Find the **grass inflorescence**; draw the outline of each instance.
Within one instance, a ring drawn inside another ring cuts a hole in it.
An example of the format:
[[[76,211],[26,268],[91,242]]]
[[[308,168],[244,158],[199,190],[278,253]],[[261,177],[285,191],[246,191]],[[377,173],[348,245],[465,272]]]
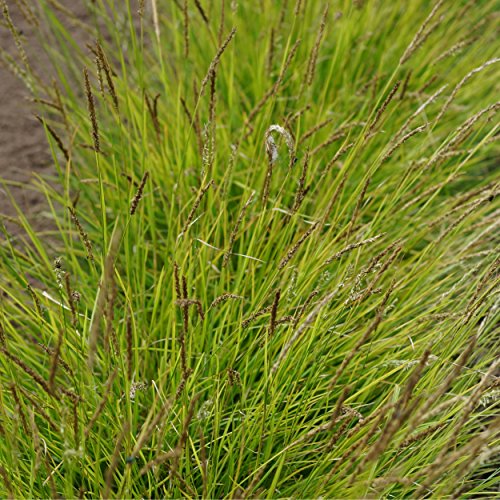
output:
[[[19,207],[15,234],[0,224],[0,497],[224,498],[277,497],[325,498],[498,496],[499,408],[498,110],[498,45],[494,2],[390,2],[383,0],[348,2],[219,2],[197,1],[88,2],[93,24],[84,27],[93,43],[80,49],[71,33],[75,18],[55,0],[35,2],[37,11],[22,0],[25,16],[40,23],[41,38],[56,70],[52,85],[43,85],[29,73],[24,44],[3,1],[4,26],[16,36],[18,62],[2,52],[3,59],[27,81],[54,157],[53,176],[36,180],[36,188],[46,195],[50,229],[40,233]]]

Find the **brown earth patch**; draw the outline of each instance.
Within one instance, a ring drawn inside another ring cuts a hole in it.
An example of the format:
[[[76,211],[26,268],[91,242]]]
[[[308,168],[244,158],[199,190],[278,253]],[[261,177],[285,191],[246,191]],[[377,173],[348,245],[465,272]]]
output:
[[[17,203],[38,232],[52,228],[52,223],[48,214],[48,206],[43,194],[36,191],[34,182],[37,175],[46,176],[53,172],[53,165],[43,126],[34,118],[35,108],[30,92],[24,83],[7,68],[6,64],[0,64],[0,94],[1,98],[0,115],[0,216],[7,226],[9,233],[19,234],[21,228],[12,220],[16,218],[16,211],[2,183],[2,179]],[[15,26],[21,35],[31,67],[43,78],[50,82],[48,58],[43,49],[38,38],[39,29],[28,22],[23,16],[15,0],[7,0],[10,15]],[[19,57],[12,34],[4,22],[0,26],[0,44],[2,49],[18,61]],[[67,0],[63,4],[83,21],[89,16],[83,2]],[[85,38],[84,33],[76,33],[83,43]]]

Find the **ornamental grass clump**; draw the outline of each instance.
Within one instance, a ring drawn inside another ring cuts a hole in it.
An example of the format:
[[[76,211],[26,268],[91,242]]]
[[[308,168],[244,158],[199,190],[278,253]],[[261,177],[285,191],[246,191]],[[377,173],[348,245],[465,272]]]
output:
[[[47,208],[30,221],[11,195],[18,217],[0,221],[0,497],[233,498],[496,497],[499,489],[499,317],[498,90],[499,61],[495,2],[391,2],[384,0],[346,2],[124,1],[88,2],[88,25],[55,0],[38,0],[29,6],[21,0],[27,22],[39,22],[40,38],[53,64],[42,78],[29,63],[29,48],[3,1],[4,27],[14,36],[18,55],[1,52],[2,60],[29,87],[55,166],[31,186],[46,195]],[[72,33],[75,23],[84,27],[89,44],[77,43]],[[2,193],[14,184],[4,179]]]

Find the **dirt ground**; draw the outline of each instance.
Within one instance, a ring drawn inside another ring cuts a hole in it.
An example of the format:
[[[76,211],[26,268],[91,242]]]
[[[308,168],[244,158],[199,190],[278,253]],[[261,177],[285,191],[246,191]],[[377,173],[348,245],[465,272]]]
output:
[[[19,182],[26,186],[30,184],[34,172],[41,174],[50,172],[50,157],[46,143],[44,131],[38,122],[33,118],[33,109],[28,90],[20,80],[3,65],[0,68],[0,93],[2,97],[0,109],[0,178],[9,181]],[[30,45],[30,60],[38,61],[41,55],[41,50],[34,46],[35,28],[29,25],[20,14],[13,1],[8,3],[12,19],[18,29],[22,31]],[[27,189],[13,188],[12,192],[22,209],[30,216],[39,213],[44,207],[43,199],[41,195]],[[0,43],[2,48],[15,57],[16,49],[10,31],[3,24],[0,28]],[[15,215],[15,211],[9,200],[4,188],[0,186],[0,213],[9,217]],[[42,220],[38,217],[38,223],[43,225]]]
[[[47,206],[43,195],[33,190],[34,175],[46,175],[51,173],[53,167],[43,127],[34,117],[34,107],[29,91],[20,79],[12,74],[2,62],[0,68],[0,216],[8,228],[9,232],[17,233],[20,229],[9,219],[17,214],[2,184],[1,179],[6,181],[16,202],[39,232],[51,228],[51,222],[47,214]],[[51,78],[47,73],[47,59],[37,39],[37,28],[28,23],[22,16],[15,0],[6,0],[13,23],[22,35],[30,63],[36,71],[46,78]],[[0,47],[9,54],[17,58],[17,52],[12,35],[3,22],[0,26]],[[67,0],[62,2],[82,19],[86,18],[86,9],[82,0]],[[11,185],[18,182],[21,187]],[[36,6],[36,0],[31,4]]]

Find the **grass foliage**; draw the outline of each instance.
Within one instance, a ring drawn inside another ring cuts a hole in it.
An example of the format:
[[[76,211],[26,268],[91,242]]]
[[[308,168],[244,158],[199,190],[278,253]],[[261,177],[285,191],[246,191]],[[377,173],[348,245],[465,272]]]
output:
[[[54,0],[39,0],[33,4],[19,2],[41,22],[40,36],[51,56],[53,85],[35,75],[4,2],[4,25],[13,29],[20,55],[2,58],[34,91],[54,160],[54,178],[37,179],[34,188],[45,192],[53,230],[40,234],[19,209],[16,232],[6,219],[0,246],[0,424],[0,496],[27,497],[398,497],[498,495],[499,452],[498,207],[498,27],[494,1],[466,2],[319,1],[89,1],[88,47],[78,46],[71,33],[82,24]]]

